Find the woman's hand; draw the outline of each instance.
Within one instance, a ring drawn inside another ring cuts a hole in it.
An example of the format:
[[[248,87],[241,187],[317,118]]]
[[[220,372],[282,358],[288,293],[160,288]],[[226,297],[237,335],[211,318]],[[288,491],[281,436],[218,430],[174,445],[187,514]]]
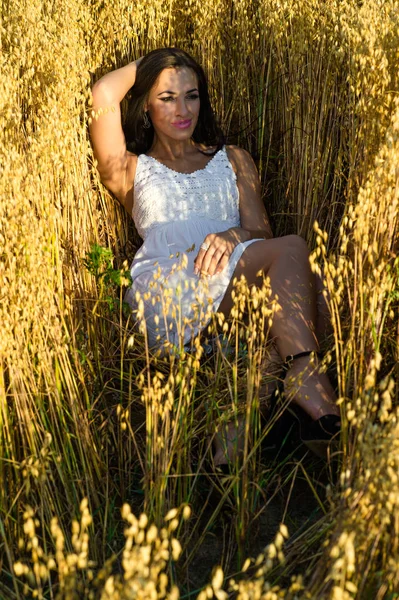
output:
[[[194,261],[195,273],[207,276],[211,276],[222,272],[227,264],[232,253],[235,248],[240,242],[248,240],[248,232],[240,228],[232,228],[223,232],[212,234],[208,234],[205,238],[200,250]]]

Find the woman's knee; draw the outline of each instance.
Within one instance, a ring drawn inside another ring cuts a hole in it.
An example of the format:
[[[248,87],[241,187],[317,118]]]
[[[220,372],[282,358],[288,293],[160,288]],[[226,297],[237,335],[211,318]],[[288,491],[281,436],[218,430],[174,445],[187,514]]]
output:
[[[297,255],[304,255],[309,256],[309,249],[307,243],[304,238],[299,235],[293,234],[282,237],[285,241],[287,250]]]

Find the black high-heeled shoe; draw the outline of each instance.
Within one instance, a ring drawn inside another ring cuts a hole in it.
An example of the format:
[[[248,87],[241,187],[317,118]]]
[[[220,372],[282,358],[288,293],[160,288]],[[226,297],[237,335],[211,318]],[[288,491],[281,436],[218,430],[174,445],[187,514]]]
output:
[[[321,458],[326,459],[338,445],[341,428],[341,420],[340,416],[333,414],[324,415],[315,421],[300,407],[296,405],[287,408],[297,419],[299,424],[301,441],[316,455]]]
[[[328,414],[324,415],[317,420],[313,420],[309,414],[299,405],[290,403],[286,408],[298,421],[300,429],[300,439],[312,452],[321,458],[327,459],[329,451],[332,449],[332,444],[338,444],[341,430],[341,417],[335,414]],[[307,351],[286,357],[284,364],[284,373],[271,397],[271,401],[280,402],[284,399],[284,380],[287,372],[295,359],[312,355],[313,353],[320,359],[320,354],[314,351]]]

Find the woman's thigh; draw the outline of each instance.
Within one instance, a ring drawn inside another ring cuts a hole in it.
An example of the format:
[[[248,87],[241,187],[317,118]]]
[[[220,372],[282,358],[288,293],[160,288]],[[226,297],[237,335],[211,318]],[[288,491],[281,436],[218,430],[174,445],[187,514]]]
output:
[[[248,246],[240,258],[234,271],[232,278],[221,303],[218,310],[228,316],[233,306],[231,294],[233,287],[233,282],[234,278],[239,279],[243,274],[249,285],[256,285],[261,286],[263,282],[263,276],[267,275],[274,262],[283,255],[289,253],[293,256],[293,261],[301,261],[306,260],[308,256],[308,252],[305,240],[299,236],[295,235],[288,235],[283,237],[257,241]],[[262,275],[258,275],[261,270]]]

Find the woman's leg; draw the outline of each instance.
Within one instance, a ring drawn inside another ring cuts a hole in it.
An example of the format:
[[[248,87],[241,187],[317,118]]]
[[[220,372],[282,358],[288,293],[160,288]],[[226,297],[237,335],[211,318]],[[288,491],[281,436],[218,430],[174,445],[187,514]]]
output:
[[[243,254],[234,272],[235,277],[245,276],[249,284],[262,285],[262,278],[257,275],[260,271],[270,278],[272,294],[278,296],[278,302],[281,307],[274,315],[271,333],[275,339],[278,351],[283,360],[288,356],[307,351],[319,351],[319,346],[316,334],[317,312],[317,292],[316,279],[310,268],[309,253],[306,243],[301,237],[294,235],[256,242],[250,245]],[[292,399],[306,410],[313,419],[317,419],[323,415],[331,413],[339,414],[334,391],[326,375],[317,373],[313,368],[313,375],[304,374],[303,385],[299,385]],[[308,356],[294,361],[287,373],[287,383],[304,371],[310,362]],[[233,286],[231,281],[219,309],[228,317],[233,305],[231,294]]]
[[[324,348],[333,332],[328,306],[325,298],[323,294],[324,289],[323,282],[320,276],[315,276],[316,284],[316,316],[315,333],[319,347]],[[281,374],[283,366],[283,360],[279,354],[275,344],[271,343],[268,354],[265,358],[261,366],[262,376],[266,377],[266,382],[262,387],[260,393],[260,400],[262,404],[262,399],[267,402],[267,400],[277,387],[277,381]]]
[[[278,296],[278,302],[281,308],[274,316],[271,333],[275,340],[281,359],[306,351],[319,351],[319,342],[316,334],[325,335],[327,330],[328,312],[325,301],[321,294],[321,282],[317,281],[310,268],[309,253],[306,243],[301,237],[293,235],[274,239],[255,242],[249,246],[243,254],[235,270],[233,278],[245,276],[249,284],[262,285],[262,277],[256,276],[260,271],[270,278],[272,294]],[[298,404],[315,420],[326,414],[339,414],[334,391],[326,374],[319,373],[308,356],[294,360],[287,372],[285,380],[285,389],[294,402]],[[226,462],[226,445],[228,458],[232,459],[240,449],[239,432],[234,424],[229,423],[227,434],[220,433],[216,440],[215,464]],[[228,316],[233,306],[231,295],[233,285],[232,280],[218,310]],[[230,443],[235,439],[235,444]]]

